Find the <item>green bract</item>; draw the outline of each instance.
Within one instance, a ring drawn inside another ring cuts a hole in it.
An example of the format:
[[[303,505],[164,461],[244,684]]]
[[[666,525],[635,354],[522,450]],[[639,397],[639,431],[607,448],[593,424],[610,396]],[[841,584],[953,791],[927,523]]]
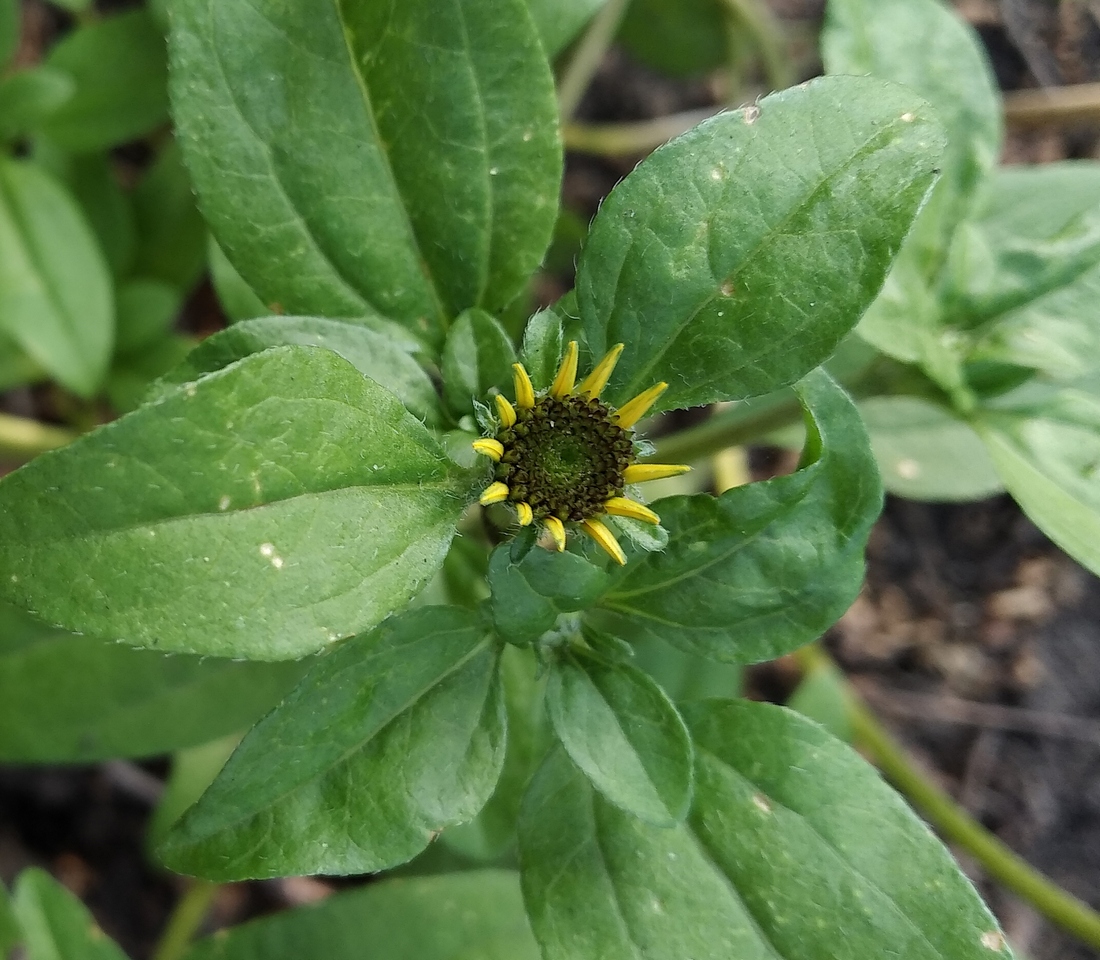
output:
[[[83,435],[0,479],[0,759],[73,761],[177,751],[150,847],[169,869],[215,881],[405,869],[409,874],[195,944],[186,960],[359,956],[510,960],[830,960],[839,956],[961,960],[1010,955],[996,924],[940,843],[849,746],[792,710],[734,698],[741,666],[785,655],[821,637],[856,597],[884,485],[913,495],[963,499],[1005,488],[1066,548],[1098,568],[1096,294],[1100,279],[1100,180],[1092,163],[995,172],[1001,130],[995,90],[970,31],[933,0],[832,0],[824,40],[828,75],[713,117],[646,157],[602,202],[578,256],[575,290],[528,318],[557,219],[563,152],[551,56],[569,60],[614,19],[598,1],[544,0],[179,0],[77,27],[40,66],[0,81],[0,140],[27,144],[0,159],[0,385],[50,377],[76,397],[108,400],[122,416],[107,423],[65,394]],[[0,899],[0,952],[22,943],[30,956],[117,957],[70,897],[34,871]],[[692,73],[685,50],[726,57],[730,11],[720,4],[640,4],[622,32],[646,58]],[[802,457],[788,474],[711,493],[705,457],[748,436],[743,424],[797,432]],[[791,703],[850,737],[843,680],[819,673]],[[207,267],[231,326],[195,342],[175,330],[184,303],[204,321],[194,289]],[[155,132],[148,169],[124,187],[105,149]],[[682,433],[674,417],[651,432],[650,413],[723,403]],[[163,25],[167,22],[173,137],[166,136]],[[0,0],[0,59],[12,52],[11,3]],[[102,76],[104,56],[140,45],[119,75]],[[640,23],[649,10],[669,24],[668,51]],[[567,258],[568,215],[549,258]],[[648,505],[640,483],[666,484]]]

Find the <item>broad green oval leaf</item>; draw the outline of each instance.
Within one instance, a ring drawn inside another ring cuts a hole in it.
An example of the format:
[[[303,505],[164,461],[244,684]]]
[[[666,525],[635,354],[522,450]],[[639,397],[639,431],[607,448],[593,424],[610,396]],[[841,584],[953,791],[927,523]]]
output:
[[[151,399],[150,393],[153,383],[184,361],[193,348],[194,342],[189,338],[173,334],[169,332],[136,352],[116,357],[104,387],[104,392],[113,409],[120,414],[132,411]]]
[[[197,282],[205,267],[207,232],[205,224],[197,209],[190,178],[182,160],[179,145],[170,140],[163,148],[132,194],[138,241],[133,271],[137,274],[173,285],[185,293]]]
[[[446,876],[381,881],[337,894],[315,905],[284,912],[232,928],[195,943],[183,960],[302,960],[308,956],[333,960],[378,960],[539,960],[539,951],[526,919],[516,874],[504,871],[486,870]]]
[[[576,292],[589,349],[596,358],[616,341],[628,343],[608,390],[612,402],[621,402],[662,379],[671,384],[657,405],[668,409],[762,394],[801,378],[828,357],[877,294],[891,262],[934,178],[944,139],[929,107],[912,92],[885,82],[863,78],[828,77],[764,98],[759,105],[713,118],[656,151],[612,191],[596,217],[578,269]]]
[[[106,371],[112,348],[114,316],[109,268],[84,217],[68,192],[34,164],[0,158],[0,331],[12,338],[64,386],[85,397],[93,395]]]
[[[126,960],[125,954],[101,930],[88,910],[75,896],[43,870],[32,868],[21,873],[17,881],[13,901],[14,912],[22,931],[22,939],[28,960]]]
[[[146,835],[146,848],[152,850],[162,841],[171,827],[201,796],[214,780],[242,739],[239,733],[230,735],[173,753],[171,772],[162,795],[154,810]]]
[[[1012,957],[1002,933],[945,848],[904,803],[857,754],[812,723],[783,708],[746,701],[713,701],[687,706],[686,713],[697,749],[695,802],[687,825],[661,829],[630,818],[596,795],[560,755],[548,762],[534,781],[520,821],[522,881],[532,927],[547,960],[660,958],[664,960],[821,960],[894,956],[912,960],[985,960]]]
[[[6,956],[20,942],[22,935],[14,915],[8,894],[2,882],[0,882],[0,956]],[[0,15],[4,14],[2,4],[0,4]]]
[[[631,556],[591,615],[598,625],[620,637],[661,639],[695,654],[726,662],[749,663],[775,658],[817,638],[847,609],[862,583],[864,545],[883,502],[881,483],[858,412],[843,391],[824,373],[818,370],[798,386],[810,431],[801,469],[788,476],[734,488],[716,499],[706,494],[668,498],[654,504],[671,539],[665,551]]]
[[[414,357],[418,345],[396,327],[380,321],[377,327],[370,326],[362,319],[351,322],[311,317],[261,317],[239,323],[204,340],[180,366],[169,372],[162,383],[165,390],[226,366],[240,359],[274,346],[291,345],[322,347],[341,356],[362,373],[398,397],[409,411],[424,423],[437,424],[440,420],[439,399],[431,379]]]
[[[940,254],[955,225],[964,219],[976,196],[978,186],[997,161],[1002,141],[1002,109],[996,80],[979,38],[961,16],[939,0],[829,0],[826,24],[821,41],[827,73],[869,75],[903,84],[927,100],[947,130],[947,147],[943,160],[943,178],[922,221],[931,213]]]
[[[1005,486],[1031,520],[1059,546],[1095,574],[1100,575],[1100,397],[1066,389],[1054,395],[1050,400],[1029,410],[987,413],[974,423]]]
[[[165,655],[56,631],[35,623],[10,608],[0,607],[0,759],[7,762],[88,762],[110,758],[153,756],[204,742],[251,725],[281,698],[306,668],[300,663],[261,664]]]
[[[472,305],[495,311],[515,295],[542,258],[556,214],[561,155],[552,77],[523,0],[448,0],[430,5],[348,0],[321,5],[229,0],[213,5],[197,0],[181,0],[173,6],[172,56],[174,113],[204,210],[228,257],[265,303],[279,302],[285,312],[350,317],[369,310],[391,317],[437,348],[449,319]]]
[[[789,708],[818,723],[833,736],[846,743],[853,742],[853,732],[848,705],[849,697],[844,676],[836,665],[829,661],[805,674],[803,678],[787,702]]]
[[[720,0],[634,0],[628,7],[620,28],[619,39],[636,58],[657,70],[677,76],[699,76],[729,62],[733,44],[732,36],[734,12]]]
[[[46,454],[0,481],[0,598],[64,628],[167,651],[266,660],[298,658],[372,625],[405,605],[441,564],[470,490],[470,476],[447,458],[432,435],[388,392],[328,350],[293,346],[273,348],[199,379],[53,453]]]
[[[551,60],[566,48],[604,4],[605,0],[526,0],[528,8],[533,19],[545,52]]]
[[[164,38],[151,15],[146,10],[134,10],[77,28],[50,50],[45,62],[47,66],[69,74],[75,83],[75,92],[42,126],[42,132],[63,149],[75,152],[89,152],[115,146],[148,133],[168,121],[167,70]]]
[[[505,718],[497,670],[498,655],[472,612],[452,607],[425,607],[386,621],[373,631],[349,640],[315,665],[283,703],[251,730],[199,802],[171,830],[158,851],[173,870],[220,880],[311,874],[347,874],[373,872],[405,863],[426,847],[440,828],[472,818],[487,801],[497,782],[504,756]]]
[[[939,501],[971,501],[1003,492],[1004,486],[979,437],[970,426],[939,405],[913,396],[882,396],[869,398],[858,405],[869,435],[871,446],[888,491],[908,499]]]
[[[515,350],[507,332],[494,317],[482,310],[474,308],[461,313],[449,331],[443,352],[441,366],[445,399],[452,410],[460,416],[471,411],[473,401],[483,399],[490,389],[506,387],[512,380],[512,366],[516,361]]]
[[[642,671],[625,664],[609,665],[591,659],[566,657],[553,666],[547,689],[547,709],[556,733],[569,756],[602,795],[618,807],[646,822],[669,826],[684,819],[691,803],[693,754],[690,736],[676,708],[657,684]]]
[[[554,552],[531,546],[529,541],[514,540],[496,547],[490,558],[488,580],[491,596],[489,606],[495,628],[502,638],[512,643],[529,644],[554,627],[560,615],[585,609],[603,593],[609,582],[608,574],[578,554]]]
[[[45,65],[41,65],[12,74],[0,80],[0,139],[16,139],[32,132],[72,97],[75,90],[75,81],[68,73]]]

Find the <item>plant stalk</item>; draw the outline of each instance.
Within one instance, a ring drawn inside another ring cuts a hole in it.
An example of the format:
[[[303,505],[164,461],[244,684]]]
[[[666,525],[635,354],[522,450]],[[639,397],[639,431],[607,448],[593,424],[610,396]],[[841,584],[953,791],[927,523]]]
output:
[[[1100,914],[1040,873],[977,822],[946,793],[934,784],[913,765],[903,749],[881,725],[849,683],[845,683],[846,708],[856,741],[869,755],[883,773],[924,815],[943,837],[974,857],[989,875],[1033,907],[1054,924],[1096,949],[1100,949]],[[800,664],[807,673],[835,665],[827,653],[815,644],[801,649],[796,655]]]
[[[792,83],[792,70],[783,49],[780,29],[771,11],[758,0],[721,0],[732,26],[746,30],[755,45],[768,85],[774,90],[784,89]]]
[[[584,34],[575,46],[568,62],[561,73],[558,88],[559,111],[563,124],[572,117],[614,38],[630,0],[608,0],[592,20]]]
[[[192,939],[200,927],[221,884],[203,880],[193,880],[177,903],[153,955],[153,960],[177,960],[184,955]]]
[[[0,413],[0,458],[27,461],[40,454],[67,445],[79,435],[63,428],[43,424],[35,420]]]
[[[1004,98],[1005,122],[1018,127],[1035,127],[1047,125],[1069,125],[1081,123],[1100,123],[1100,83],[1087,83],[1060,87],[1053,87],[1006,92]]]

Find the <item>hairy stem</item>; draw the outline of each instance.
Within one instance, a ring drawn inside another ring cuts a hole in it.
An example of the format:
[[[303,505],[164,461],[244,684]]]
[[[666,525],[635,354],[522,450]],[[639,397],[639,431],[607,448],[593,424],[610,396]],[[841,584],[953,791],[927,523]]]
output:
[[[1041,913],[1050,921],[1094,948],[1100,949],[1100,914],[1037,871],[977,822],[948,795],[921,773],[910,760],[903,749],[882,726],[850,685],[844,684],[846,708],[857,744],[864,749],[889,780],[915,805],[946,839],[974,857],[989,875]],[[836,666],[820,647],[812,645],[797,652],[798,661],[807,672]]]
[[[220,886],[219,884],[203,880],[193,880],[177,903],[153,955],[153,960],[176,960],[183,956],[190,942],[201,925]]]

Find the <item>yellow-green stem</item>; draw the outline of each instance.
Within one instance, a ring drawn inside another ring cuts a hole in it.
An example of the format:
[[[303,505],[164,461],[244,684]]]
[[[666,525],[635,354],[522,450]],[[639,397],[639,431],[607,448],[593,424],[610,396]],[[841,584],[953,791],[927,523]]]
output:
[[[785,89],[792,81],[792,71],[783,47],[781,32],[774,16],[768,8],[757,0],[721,0],[727,14],[734,26],[745,30],[753,41],[768,83],[773,90]]]
[[[0,459],[27,461],[41,453],[64,446],[76,438],[79,434],[62,428],[43,424],[35,420],[0,413]]]
[[[1033,907],[1050,921],[1094,948],[1100,949],[1100,914],[1037,871],[983,827],[913,765],[902,748],[881,725],[851,686],[845,684],[846,705],[855,739],[889,780],[918,808],[943,837],[968,853],[981,864],[986,873]],[[804,670],[808,672],[833,664],[828,654],[816,645],[799,650],[797,657]]]
[[[153,960],[177,960],[184,955],[190,942],[200,927],[219,888],[219,884],[203,880],[192,880],[185,892],[176,905],[153,955]]]
[[[567,123],[562,130],[565,146],[569,149],[601,156],[625,156],[647,153],[716,114],[712,108],[679,113],[646,121],[602,124]]]

